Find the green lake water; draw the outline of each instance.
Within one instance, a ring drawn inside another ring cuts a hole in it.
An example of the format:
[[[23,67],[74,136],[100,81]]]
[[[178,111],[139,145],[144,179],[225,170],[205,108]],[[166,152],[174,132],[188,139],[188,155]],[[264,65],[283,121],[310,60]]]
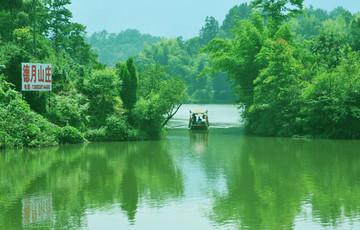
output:
[[[189,116],[189,109],[195,109],[195,105],[184,105],[170,124],[168,134],[162,141],[110,143],[96,143],[58,146],[49,148],[0,151],[0,229],[147,229],[166,230],[265,229],[360,229],[360,141],[315,140],[280,138],[244,137],[236,107],[226,105],[203,105],[202,109],[208,109],[211,128],[208,132],[189,132],[186,128]]]

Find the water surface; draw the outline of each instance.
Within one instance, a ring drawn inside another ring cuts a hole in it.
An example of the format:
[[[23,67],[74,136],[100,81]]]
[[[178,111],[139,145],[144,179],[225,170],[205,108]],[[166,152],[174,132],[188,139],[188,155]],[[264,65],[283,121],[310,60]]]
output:
[[[166,138],[160,141],[112,143],[98,143],[60,146],[48,148],[0,151],[0,229],[180,229],[360,229],[360,141],[304,140],[300,139],[247,137],[243,135],[236,108],[226,105],[201,106],[209,111],[210,122],[213,124],[208,132],[190,132],[185,128],[188,120],[188,110],[196,105],[187,105],[182,108],[176,116]]]

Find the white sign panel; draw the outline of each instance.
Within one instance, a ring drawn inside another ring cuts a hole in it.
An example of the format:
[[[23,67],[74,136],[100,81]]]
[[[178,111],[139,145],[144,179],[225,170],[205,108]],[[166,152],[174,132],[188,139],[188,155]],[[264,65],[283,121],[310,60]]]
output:
[[[52,68],[51,64],[46,64],[26,63],[22,63],[22,91],[51,91],[52,89]]]

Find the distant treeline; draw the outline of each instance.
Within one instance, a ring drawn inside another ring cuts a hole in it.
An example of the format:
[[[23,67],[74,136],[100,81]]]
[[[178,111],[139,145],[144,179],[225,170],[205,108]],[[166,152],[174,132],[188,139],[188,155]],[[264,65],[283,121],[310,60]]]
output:
[[[155,37],[148,34],[141,34],[138,30],[134,29],[128,29],[117,34],[115,33],[109,33],[105,30],[98,32],[93,33],[91,36],[85,39],[86,42],[92,45],[94,53],[99,54],[99,61],[109,66],[115,66],[117,61],[121,61],[125,62],[128,58],[137,54],[143,51],[145,44],[152,44],[161,41],[162,37]]]
[[[93,47],[95,52],[99,54],[99,59],[104,60],[106,64],[113,66],[116,61],[120,57],[125,59],[129,56],[135,55],[135,62],[140,69],[142,65],[158,63],[163,66],[167,66],[169,75],[180,76],[186,81],[187,89],[187,103],[233,103],[232,91],[229,83],[227,80],[227,74],[218,72],[204,75],[203,70],[209,67],[209,55],[200,52],[211,40],[217,37],[225,38],[234,36],[231,31],[236,22],[236,20],[246,18],[252,13],[247,3],[243,4],[232,8],[221,26],[217,20],[212,16],[206,17],[205,24],[199,31],[199,36],[186,40],[181,37],[172,39],[155,37],[148,35],[142,35],[136,30],[128,30],[115,34],[109,34],[105,31],[98,32],[91,35],[87,40]]]

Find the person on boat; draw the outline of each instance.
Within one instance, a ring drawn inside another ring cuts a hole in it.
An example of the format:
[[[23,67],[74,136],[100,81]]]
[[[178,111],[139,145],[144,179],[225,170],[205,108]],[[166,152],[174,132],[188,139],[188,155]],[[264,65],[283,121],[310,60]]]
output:
[[[202,124],[205,124],[205,120],[206,118],[204,114],[202,117]]]
[[[192,114],[192,124],[196,124],[197,121],[196,116],[195,114]]]
[[[198,119],[197,123],[200,124],[202,123],[201,116],[199,116]]]

